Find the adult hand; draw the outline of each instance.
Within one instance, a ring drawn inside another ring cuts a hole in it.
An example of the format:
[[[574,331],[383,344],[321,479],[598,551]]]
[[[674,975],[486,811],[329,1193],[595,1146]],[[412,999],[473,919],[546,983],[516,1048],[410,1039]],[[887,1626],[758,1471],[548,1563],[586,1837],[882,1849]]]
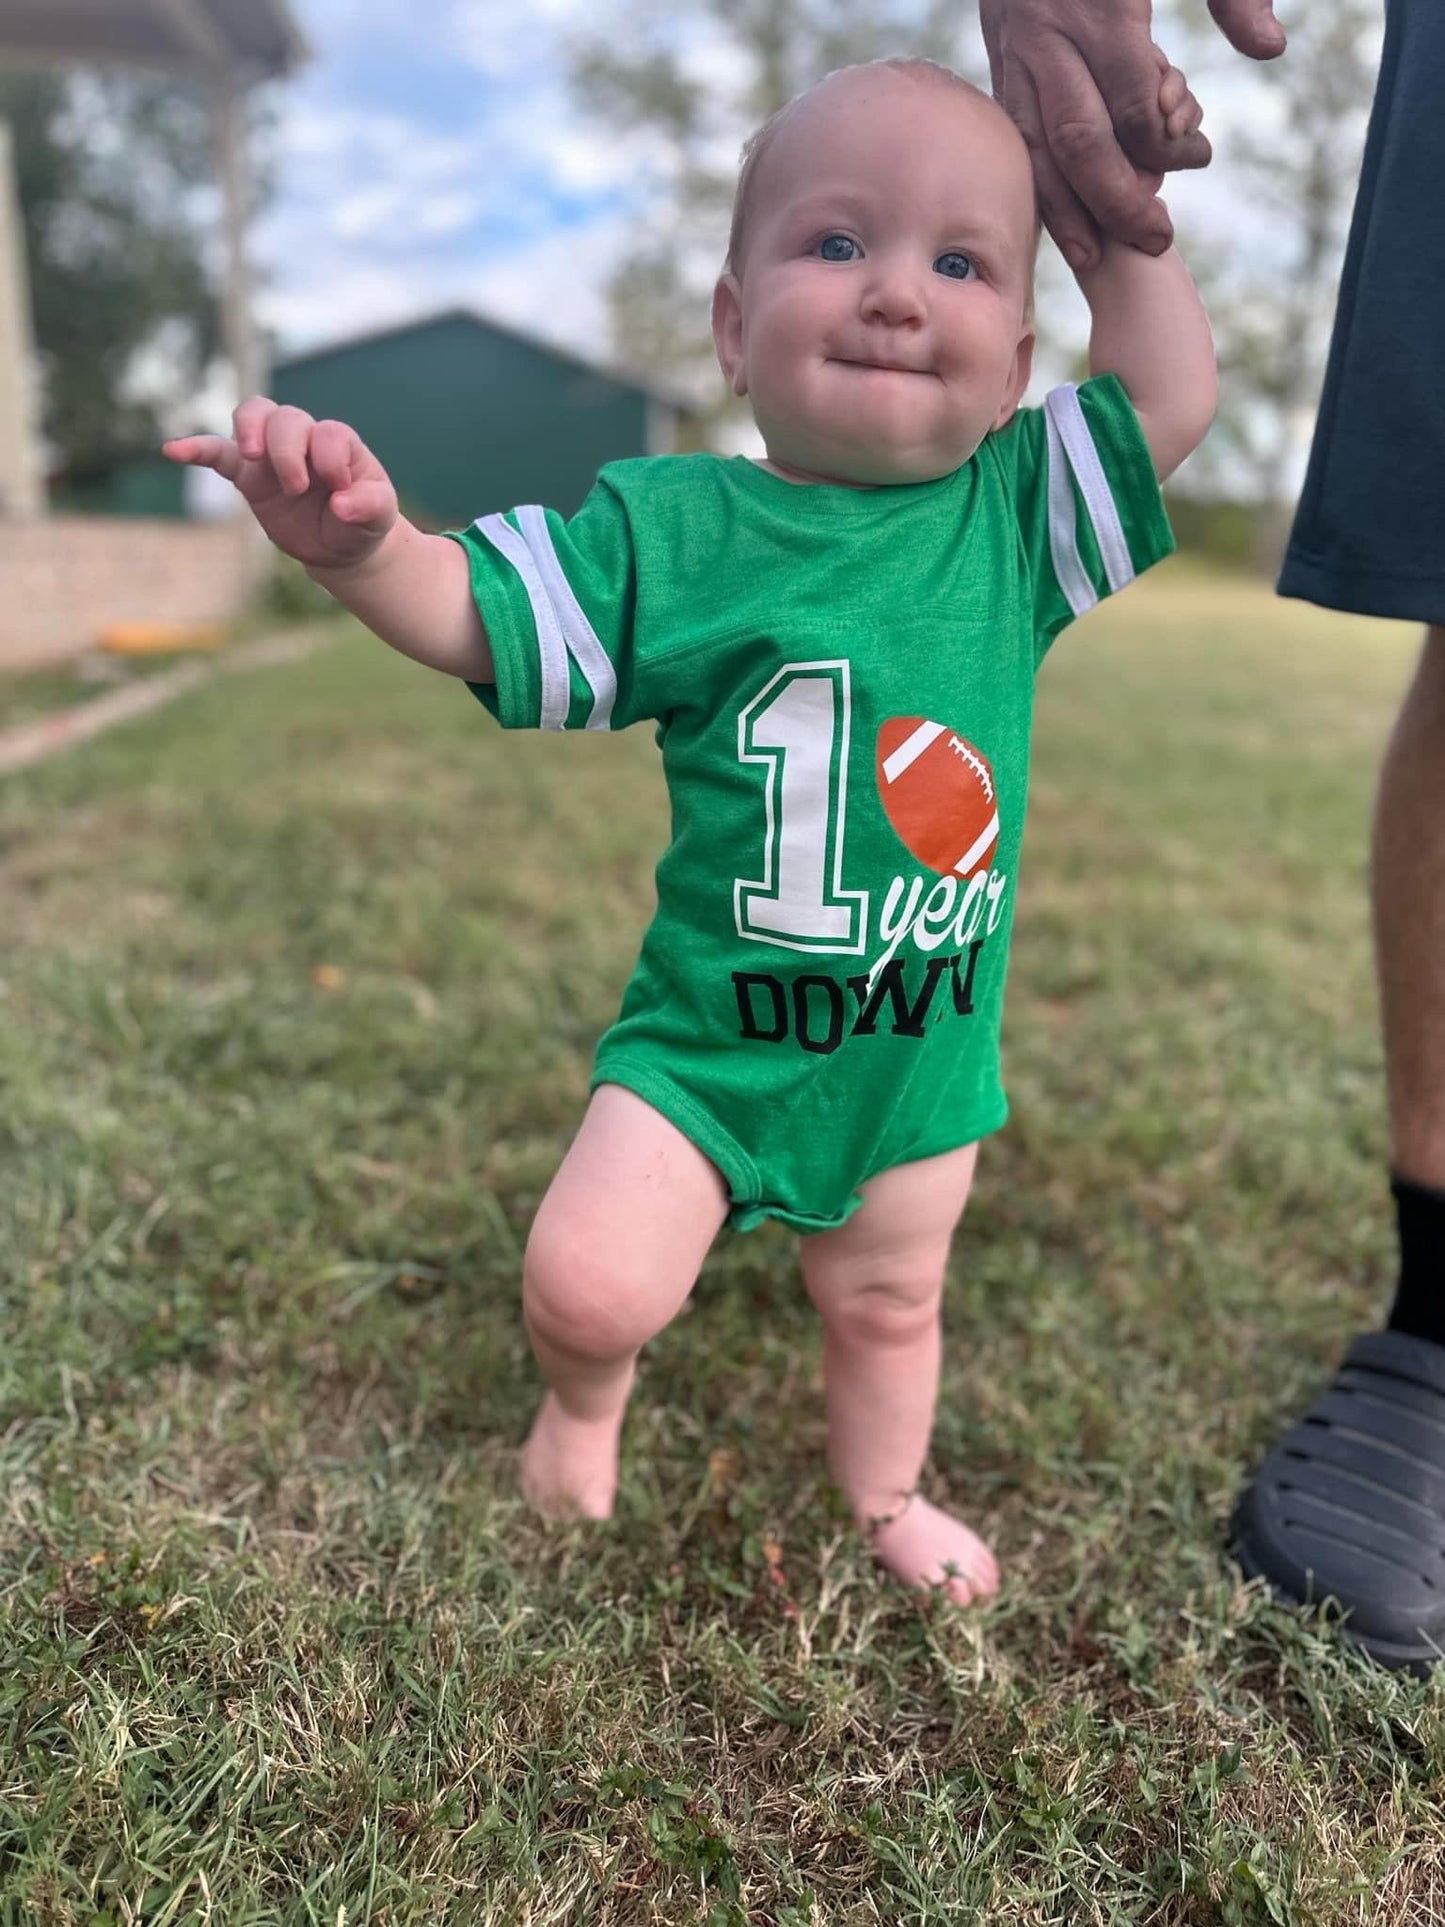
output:
[[[1236,50],[1254,59],[1265,60],[1275,58],[1286,49],[1286,33],[1272,12],[1272,0],[1208,0],[1209,10],[1217,26]]]
[[[1167,211],[1156,197],[1158,174],[1207,165],[1212,153],[1200,129],[1201,111],[1180,71],[1171,67],[1151,38],[1152,0],[980,0],[980,16],[996,93],[1030,146],[1042,217],[1072,266],[1092,267],[1104,232],[1154,254],[1168,248],[1173,232]],[[1254,58],[1270,58],[1284,50],[1284,37],[1267,0],[1209,0],[1211,13],[1233,46]]]
[[[384,468],[351,428],[337,421],[316,421],[299,408],[280,406],[265,397],[251,397],[234,412],[234,440],[209,434],[167,441],[162,452],[175,462],[212,468],[236,485],[269,539],[307,567],[334,569],[365,560],[381,543],[398,518],[397,496]]]

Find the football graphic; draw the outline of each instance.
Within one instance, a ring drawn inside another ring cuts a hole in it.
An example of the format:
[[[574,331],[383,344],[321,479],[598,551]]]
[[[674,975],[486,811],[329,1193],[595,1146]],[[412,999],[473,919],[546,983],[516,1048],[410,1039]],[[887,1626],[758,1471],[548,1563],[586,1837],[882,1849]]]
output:
[[[918,862],[941,874],[969,878],[989,864],[1000,834],[996,792],[991,768],[979,751],[941,723],[914,717],[893,717],[880,725],[876,751],[876,777],[881,803],[894,831]]]

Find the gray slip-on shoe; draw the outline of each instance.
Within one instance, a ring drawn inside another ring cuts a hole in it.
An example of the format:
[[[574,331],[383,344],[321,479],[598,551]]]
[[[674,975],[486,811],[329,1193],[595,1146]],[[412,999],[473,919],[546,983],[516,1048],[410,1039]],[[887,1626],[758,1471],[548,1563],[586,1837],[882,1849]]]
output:
[[[1385,1666],[1423,1672],[1445,1655],[1445,1347],[1391,1330],[1361,1336],[1352,1343],[1332,1383],[1275,1445],[1239,1498],[1231,1523],[1231,1549],[1247,1578],[1264,1578],[1274,1595],[1289,1604],[1330,1605],[1342,1615],[1342,1634]]]

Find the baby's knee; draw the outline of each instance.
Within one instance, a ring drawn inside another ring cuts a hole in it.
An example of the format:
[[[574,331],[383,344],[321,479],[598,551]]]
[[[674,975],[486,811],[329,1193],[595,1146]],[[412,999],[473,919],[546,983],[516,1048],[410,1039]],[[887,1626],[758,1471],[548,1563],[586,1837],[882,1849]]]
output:
[[[624,1255],[602,1248],[553,1221],[545,1225],[539,1221],[528,1243],[523,1266],[523,1311],[529,1330],[552,1347],[579,1357],[610,1360],[636,1351],[666,1323],[673,1307],[665,1307]]]
[[[897,1264],[861,1272],[849,1268],[833,1273],[816,1271],[807,1276],[808,1289],[826,1327],[835,1335],[865,1346],[887,1347],[916,1341],[939,1317],[943,1284],[943,1259],[935,1263]]]

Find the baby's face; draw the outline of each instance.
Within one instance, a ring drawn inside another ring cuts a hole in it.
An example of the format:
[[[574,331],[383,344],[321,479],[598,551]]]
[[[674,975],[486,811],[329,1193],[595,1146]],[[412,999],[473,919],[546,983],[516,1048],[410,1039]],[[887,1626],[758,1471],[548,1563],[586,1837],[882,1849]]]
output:
[[[1009,419],[1027,382],[1033,337],[1026,318],[1036,235],[1031,170],[1024,142],[999,108],[936,76],[874,68],[823,82],[780,126],[754,177],[739,275],[724,275],[714,301],[714,330],[720,361],[735,393],[748,395],[773,468],[793,479],[871,485],[934,480],[963,464],[990,429]]]

